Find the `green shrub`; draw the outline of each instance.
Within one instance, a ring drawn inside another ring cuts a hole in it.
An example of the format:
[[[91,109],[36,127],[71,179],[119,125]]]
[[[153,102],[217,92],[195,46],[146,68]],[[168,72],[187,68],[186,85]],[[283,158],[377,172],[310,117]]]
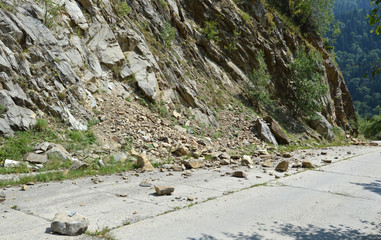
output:
[[[48,125],[48,121],[44,119],[37,119],[35,127],[36,130],[40,132],[44,132],[47,129]]]
[[[168,3],[164,0],[158,0],[159,4],[164,8],[167,8],[168,7]]]
[[[292,91],[288,100],[288,104],[293,113],[297,116],[311,117],[312,115],[321,110],[322,98],[328,91],[328,87],[322,80],[322,56],[320,53],[313,51],[307,54],[303,46],[297,53],[293,61],[290,65],[291,73],[291,87]]]
[[[3,114],[5,114],[8,110],[5,106],[0,103],[0,115]]]
[[[281,0],[283,1],[275,0],[268,0],[268,3],[273,6],[288,17],[292,19],[294,23],[301,27],[304,32],[315,32],[323,36],[324,36],[331,26],[334,21],[334,16],[333,12],[334,0]]]
[[[18,160],[22,160],[25,154],[33,150],[32,144],[33,140],[33,138],[29,135],[33,133],[31,132],[22,132],[24,133],[19,132],[21,133],[16,133],[14,137],[12,137],[3,140],[0,149],[0,160],[2,161],[6,159]]]
[[[246,23],[249,23],[251,20],[251,16],[246,12],[242,12],[241,15],[242,20]]]
[[[176,32],[175,28],[170,25],[169,23],[165,23],[160,33],[160,37],[162,38],[166,45],[166,46],[170,47],[175,39],[176,33]]]
[[[217,29],[217,25],[218,25],[216,21],[206,21],[205,23],[205,27],[202,31],[210,41],[213,41],[218,44],[220,41],[219,34],[219,30]]]
[[[241,32],[239,31],[234,30],[234,35],[232,39],[230,39],[229,44],[223,47],[227,50],[230,51],[238,50],[237,49],[237,45],[239,40],[241,36]]]
[[[258,64],[257,69],[254,69],[252,73],[249,76],[249,80],[250,80],[252,84],[249,88],[249,97],[251,101],[261,104],[265,105],[267,107],[271,107],[272,105],[271,95],[269,91],[270,77],[264,58],[264,53],[261,51],[259,55],[257,57]]]
[[[52,28],[54,26],[54,22],[59,15],[63,12],[65,11],[64,5],[60,5],[54,2],[52,1],[54,0],[40,0],[40,4],[41,2],[44,6],[45,11],[44,16],[44,23],[48,28]]]
[[[96,143],[96,137],[94,133],[90,131],[70,130],[66,132],[66,136],[71,140],[71,144],[65,147],[70,151],[71,150],[81,150],[88,146],[93,144]]]
[[[360,134],[364,135],[366,138],[374,140],[381,140],[381,115],[376,115],[371,118],[367,118],[367,119],[359,117],[359,130]]]
[[[122,2],[122,0],[117,0],[115,4],[115,8],[116,12],[119,17],[123,17],[131,13],[132,9],[130,7],[127,2]]]
[[[92,128],[91,127],[96,125],[100,123],[98,122],[100,122],[98,118],[91,118],[93,119],[89,120],[88,124],[88,128]]]

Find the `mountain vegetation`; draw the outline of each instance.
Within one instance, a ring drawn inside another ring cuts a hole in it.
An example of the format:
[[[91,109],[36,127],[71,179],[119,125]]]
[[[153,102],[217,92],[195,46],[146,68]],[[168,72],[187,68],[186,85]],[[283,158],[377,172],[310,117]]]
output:
[[[341,34],[338,38],[335,44],[336,59],[341,69],[355,103],[356,108],[360,116],[365,117],[370,117],[374,115],[380,114],[381,92],[381,75],[376,75],[372,78],[371,73],[364,77],[364,75],[371,72],[373,64],[376,63],[381,56],[380,41],[381,38],[371,33],[372,28],[369,24],[366,18],[369,7],[369,1],[367,6],[365,1],[359,1],[357,7],[354,7],[357,1],[337,0],[336,9],[340,9],[336,12],[336,17],[341,23]]]
[[[377,122],[380,117],[373,117],[381,114],[381,75],[377,74],[378,64],[381,54],[380,43],[381,37],[377,34],[377,28],[371,25],[378,25],[377,15],[378,1],[363,0],[359,1],[351,0],[336,0],[334,12],[336,18],[340,23],[341,33],[335,41],[334,46],[336,56],[336,60],[340,67],[350,92],[351,92],[357,112],[362,119],[360,121],[360,132],[368,137],[377,138],[375,132],[371,129]],[[376,14],[372,17],[372,13]],[[371,13],[370,17],[367,16]]]

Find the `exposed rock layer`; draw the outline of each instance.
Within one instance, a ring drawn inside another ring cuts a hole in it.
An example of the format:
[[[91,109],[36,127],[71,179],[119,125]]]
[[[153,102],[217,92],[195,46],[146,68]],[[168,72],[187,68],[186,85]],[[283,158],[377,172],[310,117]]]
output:
[[[329,123],[353,132],[356,118],[352,100],[341,74],[319,39],[304,39],[286,28],[278,16],[265,9],[260,0],[242,1],[237,5],[234,1],[168,0],[164,5],[156,1],[145,0],[139,1],[127,0],[133,12],[117,15],[117,9],[112,1],[72,0],[54,1],[63,8],[54,16],[52,11],[45,12],[44,6],[33,1],[14,2],[4,1],[9,8],[0,8],[0,102],[4,110],[0,114],[0,135],[12,135],[14,130],[25,130],[34,126],[37,118],[46,113],[62,119],[73,128],[87,130],[87,121],[94,117],[93,109],[99,109],[103,101],[96,97],[100,90],[124,99],[139,91],[146,99],[159,103],[163,102],[166,108],[173,109],[178,105],[191,109],[192,114],[203,124],[218,126],[212,104],[224,97],[219,94],[244,96],[248,80],[247,75],[257,68],[257,55],[262,50],[271,75],[271,90],[281,103],[290,96],[289,66],[299,46],[311,44],[324,55],[324,80],[331,88],[325,99],[322,113]],[[216,21],[220,42],[210,41],[201,30],[208,21]],[[167,26],[173,26],[174,36],[168,39],[168,30]],[[249,15],[251,19],[244,19],[244,12]],[[239,37],[235,36],[235,32],[240,32]]]

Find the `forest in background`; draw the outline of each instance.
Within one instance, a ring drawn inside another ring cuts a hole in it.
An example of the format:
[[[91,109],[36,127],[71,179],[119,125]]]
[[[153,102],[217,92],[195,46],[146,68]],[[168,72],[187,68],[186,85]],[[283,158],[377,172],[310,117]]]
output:
[[[376,75],[372,78],[371,72],[372,66],[381,56],[380,42],[381,38],[371,33],[371,27],[366,17],[369,12],[370,5],[368,0],[336,0],[335,5],[335,18],[341,22],[341,33],[335,44],[336,59],[341,69],[356,106],[359,115],[364,118],[368,118],[381,114],[381,75]],[[365,73],[369,75],[364,77]]]

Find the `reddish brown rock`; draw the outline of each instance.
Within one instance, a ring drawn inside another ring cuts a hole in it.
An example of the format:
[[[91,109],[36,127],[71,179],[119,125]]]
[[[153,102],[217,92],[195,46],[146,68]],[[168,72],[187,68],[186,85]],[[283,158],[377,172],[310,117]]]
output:
[[[289,166],[289,162],[287,161],[284,161],[280,162],[277,166],[275,170],[279,172],[283,172],[287,171]]]
[[[279,124],[273,119],[269,116],[268,116],[263,119],[269,124],[269,127],[271,131],[275,137],[279,144],[283,144],[287,145],[290,144],[291,140],[290,139],[285,133]]]

